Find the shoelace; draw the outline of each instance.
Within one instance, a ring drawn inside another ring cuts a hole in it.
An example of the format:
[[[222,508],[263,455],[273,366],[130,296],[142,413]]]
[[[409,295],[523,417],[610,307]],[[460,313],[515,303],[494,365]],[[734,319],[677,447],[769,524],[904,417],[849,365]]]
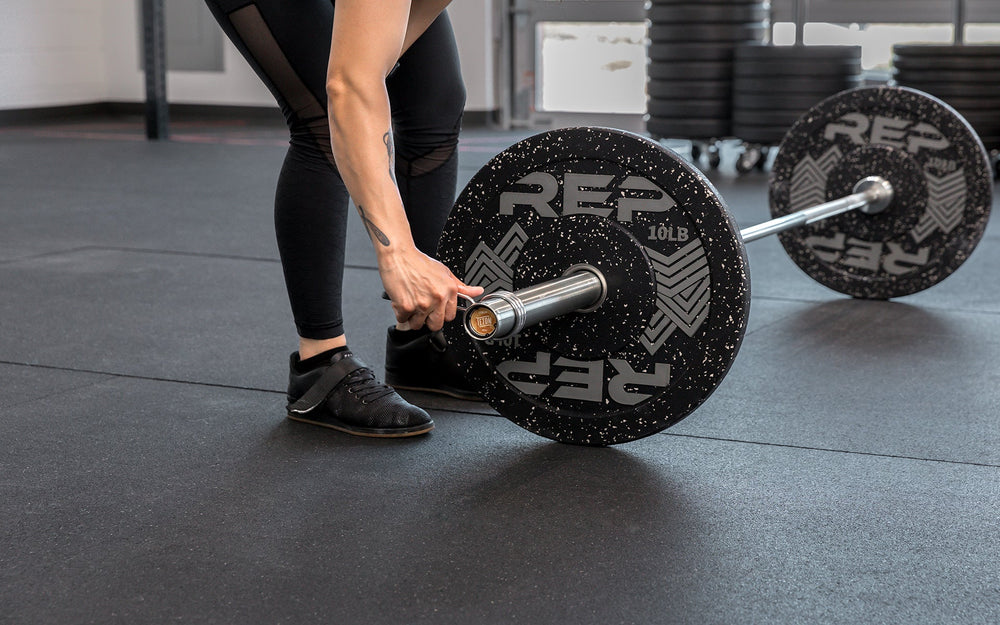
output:
[[[367,368],[361,368],[349,374],[346,380],[348,384],[347,390],[354,395],[365,404],[391,394],[395,391],[390,387],[382,383],[378,382],[372,370]]]

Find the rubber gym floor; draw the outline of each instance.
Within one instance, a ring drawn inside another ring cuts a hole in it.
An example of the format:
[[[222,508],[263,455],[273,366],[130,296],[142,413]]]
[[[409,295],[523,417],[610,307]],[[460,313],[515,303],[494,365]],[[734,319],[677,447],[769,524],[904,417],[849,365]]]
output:
[[[170,142],[146,142],[138,117],[81,120],[0,128],[0,439],[0,623],[192,623],[481,624],[1000,623],[1000,320],[999,245],[996,219],[968,263],[931,290],[889,302],[851,300],[815,283],[792,264],[774,237],[748,245],[754,287],[749,331],[733,368],[714,395],[687,420],[653,437],[605,449],[557,444],[520,429],[483,404],[410,395],[430,411],[438,426],[429,437],[390,441],[358,438],[284,419],[287,355],[296,345],[272,232],[272,194],[286,139],[271,122],[175,120]],[[352,347],[381,372],[391,311],[383,299],[370,244],[353,214],[346,283],[346,320]],[[729,152],[714,179],[742,226],[767,219],[765,173],[736,176]],[[460,143],[461,183],[520,135],[469,128]]]

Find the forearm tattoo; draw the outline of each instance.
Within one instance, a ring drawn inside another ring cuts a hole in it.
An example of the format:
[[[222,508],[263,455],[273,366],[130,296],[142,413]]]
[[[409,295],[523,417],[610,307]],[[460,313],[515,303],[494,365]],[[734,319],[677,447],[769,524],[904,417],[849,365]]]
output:
[[[390,241],[386,235],[368,218],[362,206],[357,203],[357,209],[364,224],[370,235],[382,245],[386,247],[390,247]],[[390,177],[394,184],[397,184],[394,172],[394,149],[391,128],[383,136],[383,141],[386,147],[389,165],[388,169]]]
[[[390,247],[390,241],[386,235],[368,218],[363,208],[360,204],[357,204],[357,208],[361,218],[366,228],[372,237],[378,241],[382,245],[386,247]]]
[[[383,141],[386,147],[388,159],[388,169],[390,177],[394,184],[398,184],[396,178],[394,170],[395,165],[394,160],[394,143],[391,130],[390,128],[383,136]]]

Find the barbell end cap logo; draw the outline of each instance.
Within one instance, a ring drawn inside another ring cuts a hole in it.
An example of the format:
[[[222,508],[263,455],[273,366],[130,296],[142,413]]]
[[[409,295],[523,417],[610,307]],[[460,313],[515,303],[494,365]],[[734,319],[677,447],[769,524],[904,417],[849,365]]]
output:
[[[484,306],[476,306],[469,309],[466,315],[466,321],[465,326],[470,335],[474,338],[480,340],[485,340],[491,338],[497,331],[498,320],[494,312],[490,309]]]

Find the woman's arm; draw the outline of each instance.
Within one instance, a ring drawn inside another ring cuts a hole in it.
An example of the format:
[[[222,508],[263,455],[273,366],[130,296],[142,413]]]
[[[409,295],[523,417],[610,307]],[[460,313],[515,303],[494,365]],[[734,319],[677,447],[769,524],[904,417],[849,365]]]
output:
[[[390,108],[384,80],[404,50],[420,35],[448,3],[442,0],[337,0],[327,84],[332,145],[338,168],[373,242],[384,287],[390,297],[397,320],[417,329],[425,324],[433,330],[440,329],[445,321],[455,318],[457,293],[475,296],[481,294],[481,288],[466,286],[441,264],[416,249],[394,179]]]

